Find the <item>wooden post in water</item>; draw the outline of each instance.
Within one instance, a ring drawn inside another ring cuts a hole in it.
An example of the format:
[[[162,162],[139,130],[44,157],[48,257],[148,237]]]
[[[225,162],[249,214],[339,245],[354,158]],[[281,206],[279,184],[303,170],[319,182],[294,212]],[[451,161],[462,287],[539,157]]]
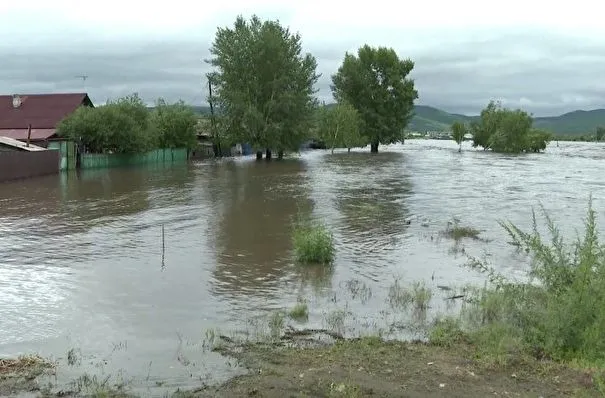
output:
[[[32,127],[31,129],[31,124],[28,124],[28,132],[27,136],[26,147],[29,147],[30,145],[31,131]]]

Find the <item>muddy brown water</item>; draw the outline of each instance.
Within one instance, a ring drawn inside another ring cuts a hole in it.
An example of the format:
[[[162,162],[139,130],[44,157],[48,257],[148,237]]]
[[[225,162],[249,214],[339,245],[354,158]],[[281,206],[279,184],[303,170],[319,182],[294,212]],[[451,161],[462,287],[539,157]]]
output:
[[[603,215],[605,146],[585,143],[553,143],[544,154],[504,156],[471,149],[467,142],[461,154],[453,142],[420,140],[382,148],[383,152],[372,156],[366,150],[331,155],[323,151],[304,152],[300,158],[268,163],[246,158],[204,162],[181,166],[158,166],[81,172],[0,184],[0,357],[36,352],[60,360],[59,385],[86,373],[121,379],[150,395],[183,387],[219,382],[242,370],[203,347],[207,329],[245,333],[257,333],[268,313],[292,307],[300,296],[307,300],[311,319],[305,324],[288,321],[297,327],[341,327],[350,335],[376,332],[411,333],[392,325],[405,323],[406,316],[390,308],[385,299],[396,277],[404,282],[423,281],[436,290],[431,304],[433,313],[447,311],[443,298],[446,294],[435,287],[482,283],[482,277],[462,267],[466,257],[452,250],[453,242],[439,236],[453,216],[478,229],[489,242],[463,240],[465,252],[488,258],[499,270],[513,278],[522,278],[528,262],[514,253],[497,221],[508,219],[527,229],[531,223],[531,206],[544,204],[567,234],[581,227],[590,192],[599,217]],[[336,238],[337,256],[334,268],[301,267],[293,262],[290,224],[298,214],[310,214],[328,224]],[[66,365],[67,351],[75,348],[77,366]],[[335,326],[334,311],[345,311],[344,322]],[[165,254],[162,262],[162,224],[164,228]]]

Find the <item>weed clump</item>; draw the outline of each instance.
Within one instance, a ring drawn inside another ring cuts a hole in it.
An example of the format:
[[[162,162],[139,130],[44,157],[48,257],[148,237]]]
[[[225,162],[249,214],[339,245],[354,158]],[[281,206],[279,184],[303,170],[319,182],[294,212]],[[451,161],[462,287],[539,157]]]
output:
[[[426,286],[423,282],[416,282],[410,287],[406,287],[400,284],[399,280],[395,280],[395,282],[390,286],[388,294],[388,301],[392,309],[406,310],[411,305],[418,311],[426,311],[429,307],[430,302],[433,294],[432,290]]]
[[[445,231],[443,231],[443,235],[458,242],[463,239],[467,238],[475,240],[480,240],[480,231],[472,227],[460,225],[459,220],[453,218],[453,221],[448,221]]]
[[[309,313],[308,309],[308,305],[303,301],[299,301],[290,311],[288,315],[289,315],[290,318],[300,322],[303,322],[308,320]]]
[[[532,212],[533,228],[529,233],[508,222],[500,223],[511,238],[511,244],[531,256],[530,279],[526,282],[511,282],[482,261],[471,259],[469,266],[488,275],[491,284],[477,291],[462,314],[467,328],[466,332],[482,353],[495,359],[497,364],[504,364],[521,355],[529,355],[540,359],[547,358],[563,361],[572,361],[600,365],[605,364],[605,247],[599,242],[595,214],[590,200],[584,227],[584,234],[571,243],[565,242],[554,222],[542,208],[549,236],[546,240],[538,230],[535,212]],[[447,327],[434,331],[433,342],[442,342],[445,334],[457,335],[463,328]]]
[[[335,251],[333,235],[324,224],[319,222],[307,221],[299,222],[295,225],[293,237],[293,244],[296,258],[298,262],[306,264],[323,264],[327,265],[332,264],[335,256]]]

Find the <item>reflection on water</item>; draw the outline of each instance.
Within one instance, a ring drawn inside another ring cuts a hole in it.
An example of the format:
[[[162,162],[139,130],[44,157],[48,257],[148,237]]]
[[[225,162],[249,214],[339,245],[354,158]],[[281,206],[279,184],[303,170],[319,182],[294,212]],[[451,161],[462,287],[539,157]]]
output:
[[[601,227],[605,225],[602,202],[605,186],[601,171],[605,156],[604,145],[564,142],[548,148],[546,153],[512,157],[474,150],[466,142],[461,154],[453,142],[412,140],[374,156],[367,153],[335,154],[315,150],[289,161],[259,162],[249,159],[212,161],[182,166],[156,166],[81,172],[0,184],[0,356],[34,351],[63,358],[69,348],[79,348],[92,364],[105,360],[104,373],[115,373],[122,369],[146,386],[166,385],[168,389],[229,376],[231,371],[216,355],[203,352],[201,341],[207,328],[234,329],[245,327],[248,318],[276,309],[289,309],[301,295],[309,301],[309,327],[336,324],[352,332],[401,322],[399,314],[388,314],[387,291],[397,277],[405,284],[423,279],[429,287],[482,283],[480,277],[461,267],[465,260],[460,251],[489,258],[500,271],[515,277],[523,275],[526,259],[514,254],[497,222],[507,218],[525,228],[531,226],[530,207],[542,203],[552,214],[566,234],[574,233],[585,214],[588,195],[592,192]],[[291,220],[301,212],[326,222],[335,235],[337,255],[334,267],[303,267],[292,262]],[[480,230],[489,243],[463,240],[456,255],[451,254],[452,241],[436,239],[452,217]],[[161,268],[161,226],[165,229],[165,268]],[[441,292],[437,292],[430,306],[446,310]],[[115,345],[128,348],[116,353]]]
[[[333,178],[340,180],[335,192],[336,207],[342,214],[346,227],[342,229],[343,243],[357,254],[373,253],[391,249],[399,243],[407,227],[406,218],[409,214],[406,204],[406,199],[412,194],[410,178],[405,173],[405,157],[398,153],[384,153],[377,156],[369,154],[363,154],[336,156],[326,162],[326,168],[337,175]],[[356,180],[352,185],[349,181],[353,175]],[[364,169],[360,164],[368,164]]]
[[[227,173],[221,176],[229,183],[230,196],[226,199],[225,207],[217,229],[217,264],[213,272],[217,284],[215,288],[216,293],[252,296],[277,294],[276,283],[289,272],[292,264],[291,255],[292,248],[291,243],[292,223],[299,214],[309,213],[311,207],[307,186],[305,164],[298,160],[284,160],[274,164],[265,162],[248,162],[237,165],[233,163],[226,167]]]

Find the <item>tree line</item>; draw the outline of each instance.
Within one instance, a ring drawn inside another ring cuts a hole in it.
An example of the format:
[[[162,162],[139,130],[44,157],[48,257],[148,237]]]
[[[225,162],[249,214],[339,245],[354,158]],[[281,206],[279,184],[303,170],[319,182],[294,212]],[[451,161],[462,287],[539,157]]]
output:
[[[400,58],[392,48],[363,45],[354,53],[345,53],[342,63],[332,76],[330,88],[336,104],[320,107],[315,86],[321,76],[317,71],[317,61],[312,54],[303,52],[301,36],[273,20],[262,21],[256,15],[247,20],[240,15],[232,26],[218,28],[210,50],[211,58],[205,61],[213,68],[207,75],[210,91],[208,99],[212,109],[210,128],[216,155],[221,156],[221,147],[242,143],[250,144],[259,158],[271,158],[274,150],[281,159],[287,151],[297,151],[302,144],[312,139],[323,141],[329,149],[370,146],[370,152],[378,152],[379,145],[404,142],[404,130],[413,116],[414,102],[419,97],[414,82],[409,76],[415,66],[413,60]],[[96,108],[82,108],[65,119],[58,127],[58,134],[82,143],[91,152],[139,152],[159,147],[192,147],[196,145],[196,115],[183,103],[168,104],[160,99],[153,112],[149,112],[140,98],[135,94]],[[522,110],[509,110],[492,101],[481,113],[480,120],[467,125],[457,121],[452,127],[454,137],[459,144],[469,132],[473,135],[473,146],[500,152],[526,152],[543,150],[550,139],[549,133],[532,128],[532,117]]]

